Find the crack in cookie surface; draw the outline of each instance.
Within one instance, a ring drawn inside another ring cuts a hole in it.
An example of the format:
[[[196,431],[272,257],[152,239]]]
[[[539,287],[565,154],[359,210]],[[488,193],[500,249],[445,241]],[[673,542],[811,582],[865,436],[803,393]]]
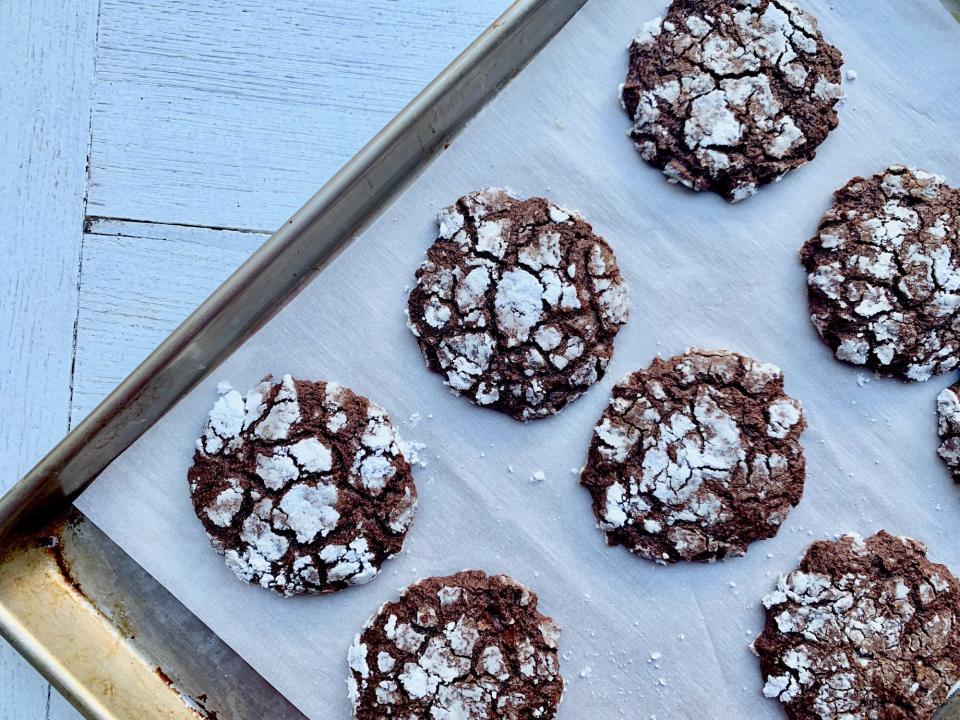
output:
[[[960,636],[957,625],[960,602],[960,585],[946,567],[927,561],[925,545],[911,539],[893,536],[883,531],[866,540],[857,535],[846,535],[836,541],[818,541],[809,548],[798,569],[780,578],[776,589],[764,598],[767,625],[753,645],[761,661],[766,697],[779,699],[792,720],[930,720],[960,677]]]
[[[417,279],[408,301],[408,325],[417,338],[428,367],[444,376],[447,386],[479,405],[494,408],[523,421],[554,415],[602,377],[613,351],[614,338],[628,317],[628,293],[613,252],[582,218],[541,198],[519,200],[498,189],[487,189],[463,197],[438,215],[439,235],[416,274]]]
[[[809,301],[814,326],[840,360],[919,382],[957,367],[960,356],[960,237],[958,223],[960,192],[948,186],[942,176],[895,165],[869,179],[857,177],[835,193],[835,203],[821,221],[818,235],[805,243],[800,256],[808,273]]]
[[[806,425],[799,402],[785,395],[781,370],[728,351],[693,350],[667,360],[656,358],[649,368],[629,375],[614,388],[611,401],[596,427],[581,482],[592,494],[594,511],[610,545],[622,545],[640,556],[662,563],[690,560],[709,561],[746,553],[749,542],[774,536],[790,510],[802,497],[806,462],[798,439]]]
[[[621,89],[622,105],[634,123],[629,133],[644,159],[662,169],[669,181],[697,190],[713,190],[736,202],[755,194],[760,185],[776,180],[814,158],[817,148],[839,121],[834,107],[842,96],[840,69],[843,60],[839,51],[824,41],[814,17],[787,0],[674,0],[665,18],[649,22],[631,44],[628,75]]]
[[[373,580],[384,560],[399,552],[416,509],[417,495],[410,468],[400,450],[394,429],[383,408],[335,383],[302,381],[287,375],[277,384],[267,378],[244,396],[225,382],[218,387],[220,395],[210,412],[188,476],[193,507],[217,551],[224,555],[228,567],[241,579],[287,595],[330,592]]]
[[[426,578],[403,590],[398,601],[386,603],[357,636],[348,653],[350,695],[357,720],[380,720],[386,717],[408,720],[548,720],[554,716],[563,694],[563,680],[559,673],[558,626],[537,610],[537,595],[507,576],[489,576],[479,571],[464,571],[452,576]]]

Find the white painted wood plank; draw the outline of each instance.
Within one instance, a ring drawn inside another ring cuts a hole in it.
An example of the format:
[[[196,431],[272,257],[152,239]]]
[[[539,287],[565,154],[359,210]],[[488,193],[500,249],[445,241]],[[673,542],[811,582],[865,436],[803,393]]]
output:
[[[47,720],[83,720],[82,715],[61,695],[55,690],[51,688],[47,711]]]
[[[511,3],[507,0],[424,0],[401,2],[394,0],[273,0],[103,0],[92,138],[89,205],[91,214],[129,219],[269,230],[279,226],[436,74]]]
[[[77,307],[79,255],[83,224],[87,150],[96,35],[97,3],[92,1],[33,0],[29,2],[0,2],[0,217],[4,218],[0,237],[0,387],[5,406],[0,422],[0,492],[13,483],[63,435],[68,428],[73,335]],[[0,719],[5,720],[42,720],[48,717],[49,687],[42,677],[0,640]],[[68,707],[54,716],[58,720],[74,720],[80,716]]]
[[[8,645],[3,644],[0,648],[0,690],[5,696],[0,706],[0,720],[45,720],[47,716],[47,702],[49,686],[43,678],[31,667]]]
[[[7,486],[31,466],[67,430],[70,371],[78,289],[78,266],[84,214],[84,189],[95,27],[95,2],[89,11],[77,3],[62,4],[61,0],[35,0],[31,3],[0,3],[0,107],[4,116],[0,125],[0,242],[4,254],[0,269],[0,364],[5,410],[0,421],[0,485]]]
[[[510,2],[497,0],[472,13],[470,3],[421,0],[418,8],[387,1],[325,2],[318,7],[298,8],[288,1],[266,10],[258,4],[144,2],[103,0],[103,13],[113,21],[102,27],[93,132],[91,214],[213,225],[270,229],[282,222]],[[267,235],[99,220],[84,238],[73,404],[73,423],[86,414],[261,242]],[[73,720],[78,714],[54,692],[48,699],[48,720]]]
[[[84,236],[82,281],[77,326],[77,346],[73,399],[74,422],[86,415],[202,301],[234,271],[268,236],[259,233],[112,221],[95,221]]]

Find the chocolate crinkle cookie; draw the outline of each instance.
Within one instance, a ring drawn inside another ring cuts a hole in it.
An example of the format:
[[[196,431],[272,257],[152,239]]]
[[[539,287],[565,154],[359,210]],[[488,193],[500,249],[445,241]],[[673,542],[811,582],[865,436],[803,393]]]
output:
[[[629,133],[643,158],[662,170],[669,180],[696,190],[714,190],[734,202],[753,196],[761,185],[776,180],[814,158],[818,147],[839,123],[835,107],[843,94],[841,84],[842,53],[824,41],[815,18],[787,0],[674,0],[665,18],[657,18],[646,25],[630,46],[628,75],[621,89],[622,104],[634,124]]]
[[[960,482],[960,383],[956,383],[940,392],[937,399],[938,431],[942,442],[938,450],[940,456],[950,469],[955,481]]]
[[[786,395],[780,369],[728,351],[692,350],[667,360],[657,358],[648,369],[630,374],[613,389],[613,397],[597,425],[580,481],[592,494],[594,511],[610,545],[622,545],[638,555],[664,564],[685,560],[711,561],[745,553],[750,542],[774,536],[792,507],[802,498],[806,465],[799,439],[805,425],[800,403]]]
[[[765,680],[764,695],[779,699],[791,720],[930,720],[948,696],[952,686],[960,680],[960,584],[946,567],[928,561],[924,544],[881,531],[865,541],[860,535],[846,535],[837,540],[816,542],[809,548],[798,569],[779,578],[777,589],[765,597],[766,625],[754,644]]]
[[[869,179],[857,177],[835,193],[835,203],[821,221],[818,235],[805,243],[800,256],[808,273],[809,301],[815,328],[840,360],[872,368],[881,373],[921,381],[957,367],[960,356],[960,242],[957,217],[960,210],[960,192],[948,186],[942,176],[895,165]]]
[[[500,720],[551,720],[561,702],[564,684],[559,672],[558,642],[559,630],[554,621],[537,611],[537,595],[505,575],[489,576],[480,571],[464,571],[451,576],[426,578],[404,589],[398,601],[386,603],[366,625],[349,650],[349,691],[357,720]]]
[[[210,413],[188,474],[193,507],[216,549],[225,556],[228,567],[241,579],[286,595],[330,592],[371,581],[379,571],[383,561],[399,552],[416,509],[417,495],[410,468],[402,453],[393,427],[383,408],[335,383],[296,380],[287,374],[278,384],[267,378],[244,396],[225,382],[218,387],[220,395]]]
[[[612,250],[582,218],[541,198],[519,200],[498,189],[488,189],[465,196],[439,213],[439,236],[418,271],[408,304],[409,323],[430,369],[443,375],[448,387],[479,405],[494,408],[523,421],[551,416],[573,401],[602,376],[613,352],[614,338],[628,317],[628,293]]]

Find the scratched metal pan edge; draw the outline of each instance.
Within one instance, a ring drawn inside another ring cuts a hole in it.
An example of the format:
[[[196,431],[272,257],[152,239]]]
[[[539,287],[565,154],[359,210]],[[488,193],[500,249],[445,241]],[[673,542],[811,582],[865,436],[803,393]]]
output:
[[[71,507],[65,515],[31,534],[16,537],[0,559],[0,626],[5,637],[76,707],[88,717],[106,720],[125,718],[163,718],[190,720],[198,718],[304,720],[303,714],[286,699],[82,514]]]
[[[586,0],[518,0],[509,8],[251,256],[59,444],[0,500],[0,541],[21,521],[51,505],[63,505],[82,491],[93,478],[246,337],[274,314],[308,278],[334,258],[427,162],[434,153],[582,7]]]
[[[0,500],[0,633],[86,717],[107,720],[131,718],[303,718],[301,714],[70,503],[108,465],[351,242],[361,228],[378,216],[444,145],[575,15],[587,0],[517,0],[170,335],[102,402]]]

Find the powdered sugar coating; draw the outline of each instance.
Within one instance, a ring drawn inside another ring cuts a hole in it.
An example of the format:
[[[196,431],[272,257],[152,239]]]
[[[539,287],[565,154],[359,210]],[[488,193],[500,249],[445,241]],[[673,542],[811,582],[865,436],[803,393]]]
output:
[[[401,591],[400,600],[385,604],[358,635],[348,653],[349,693],[357,720],[381,720],[388,717],[416,720],[526,720],[553,718],[562,697],[563,680],[559,673],[558,628],[552,620],[538,612],[536,595],[507,576],[489,576],[479,571],[465,571],[452,576],[424,579]]]
[[[713,189],[735,202],[754,195],[760,185],[776,180],[815,157],[816,148],[839,122],[834,107],[842,96],[839,51],[823,40],[814,17],[787,0],[674,0],[665,19],[649,22],[631,44],[629,73],[620,93],[622,102],[633,123],[630,134],[643,158],[661,168],[669,181],[698,190]]]
[[[948,186],[942,176],[900,166],[894,166],[870,178],[856,177],[835,193],[834,207],[822,218],[818,235],[805,244],[800,257],[808,273],[809,297],[813,323],[824,340],[833,348],[838,359],[918,382],[958,367],[960,355],[960,192]]]
[[[942,442],[937,452],[950,469],[955,481],[960,482],[960,381],[945,389],[938,395],[937,400],[938,432]]]
[[[800,403],[785,394],[780,369],[728,351],[693,350],[668,360],[656,359],[649,369],[630,374],[614,388],[613,396],[597,426],[580,482],[592,492],[594,511],[610,545],[622,544],[635,553],[661,563],[683,560],[712,560],[745,553],[749,542],[774,536],[790,510],[801,498],[805,472],[804,455],[798,439],[805,426]]]
[[[761,660],[765,696],[782,701],[787,716],[795,720],[849,720],[856,718],[930,720],[960,676],[960,631],[957,626],[960,603],[960,586],[946,567],[928,562],[925,546],[915,540],[892,536],[883,531],[866,540],[856,535],[846,535],[835,541],[819,541],[810,547],[797,570],[780,577],[776,589],[763,599],[767,616],[765,630],[753,645]]]
[[[240,578],[287,595],[328,592],[371,581],[385,559],[399,551],[416,507],[416,492],[409,465],[402,455],[393,427],[383,408],[335,383],[299,381],[286,374],[279,384],[266,379],[245,395],[223,382],[197,447],[189,477],[192,501],[216,549],[224,555],[227,565]]]
[[[552,415],[579,396],[602,376],[612,354],[614,337],[628,318],[628,293],[611,249],[582,218],[541,198],[518,200],[499,189],[487,189],[463,197],[438,215],[439,236],[419,270],[408,304],[409,327],[417,338],[429,368],[442,374],[451,390],[480,405],[498,409],[524,421]]]

